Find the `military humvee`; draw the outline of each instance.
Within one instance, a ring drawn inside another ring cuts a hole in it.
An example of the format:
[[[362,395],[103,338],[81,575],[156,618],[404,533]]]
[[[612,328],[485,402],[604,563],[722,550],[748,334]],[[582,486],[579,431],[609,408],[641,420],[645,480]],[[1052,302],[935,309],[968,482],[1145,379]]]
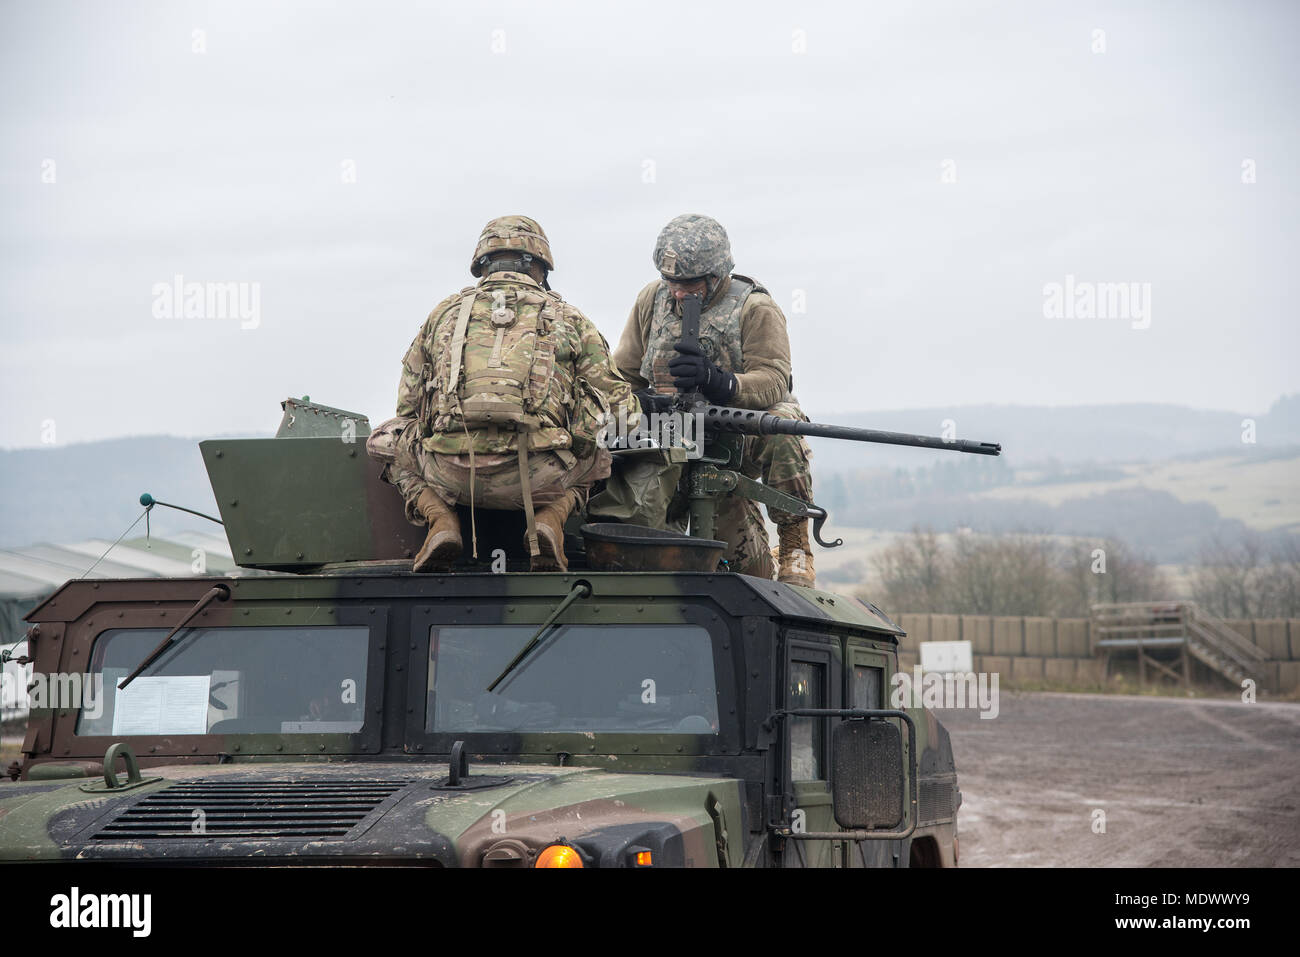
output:
[[[0,783],[0,861],[57,859],[277,865],[414,865],[480,867],[778,867],[955,866],[958,858],[957,815],[961,801],[948,734],[930,712],[888,707],[901,630],[876,606],[854,598],[713,570],[608,571],[585,559],[581,533],[568,539],[569,572],[528,574],[518,515],[477,513],[480,561],[446,574],[412,574],[409,560],[424,538],[364,450],[365,417],[290,399],[277,438],[200,443],[233,553],[240,564],[262,574],[218,578],[70,581],[28,615],[34,703],[14,780]],[[672,537],[658,553],[672,567],[692,542]]]

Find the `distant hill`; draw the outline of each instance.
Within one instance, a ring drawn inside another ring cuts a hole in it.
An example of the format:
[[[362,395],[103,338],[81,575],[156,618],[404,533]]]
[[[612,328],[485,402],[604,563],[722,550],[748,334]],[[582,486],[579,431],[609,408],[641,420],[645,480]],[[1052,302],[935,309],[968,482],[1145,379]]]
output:
[[[1294,468],[1300,473],[1300,394],[1279,399],[1266,414],[1255,417],[1255,444],[1241,443],[1243,414],[1154,404],[1079,407],[987,406],[840,414],[818,409],[807,410],[815,420],[887,430],[941,434],[944,419],[953,418],[959,437],[1003,442],[1005,454],[998,458],[814,439],[814,472],[817,500],[832,510],[832,523],[900,531],[922,523],[943,530],[961,525],[999,530],[1029,529],[1066,534],[1117,534],[1172,561],[1188,556],[1209,533],[1234,534],[1248,526],[1285,531],[1296,528],[1297,504],[1285,487]],[[118,439],[62,447],[0,451],[0,548],[98,537],[113,540],[141,513],[140,493],[216,515],[216,507],[198,449],[198,439],[156,436]],[[171,510],[155,509],[151,518],[160,536],[191,530],[212,532],[211,524]],[[1178,460],[1202,462],[1197,468],[1173,470],[1132,466]],[[1249,483],[1234,478],[1234,469],[1250,465],[1262,477]],[[1215,457],[1233,460],[1208,472],[1204,461]],[[1273,459],[1278,467],[1256,468]]]
[[[141,493],[150,492],[155,498],[217,516],[217,509],[198,447],[198,439],[162,436],[124,438],[50,448],[0,451],[0,548],[43,542],[73,542],[92,537],[114,540],[144,511],[138,502]],[[197,530],[210,534],[216,525],[171,509],[155,508],[149,519],[157,533],[164,538],[177,531]],[[143,520],[131,535],[144,534]]]
[[[1055,505],[1030,498],[988,500],[970,496],[922,496],[906,500],[854,502],[838,509],[833,502],[825,506],[841,525],[901,533],[917,526],[947,533],[962,528],[991,533],[1036,533],[1098,538],[1114,537],[1132,544],[1161,562],[1191,562],[1212,536],[1230,542],[1247,530],[1240,520],[1223,518],[1211,503],[1181,501],[1169,492],[1139,488],[1115,490],[1067,500]],[[1273,538],[1287,533],[1281,530],[1268,534]]]
[[[1003,459],[1018,467],[1051,463],[1132,463],[1216,452],[1267,454],[1286,446],[1300,444],[1300,394],[1280,397],[1265,414],[1254,416],[1235,412],[1197,410],[1178,405],[1134,404],[1060,407],[1034,406],[974,406],[856,413],[817,408],[804,410],[815,421],[890,431],[942,435],[944,419],[953,419],[957,437],[1002,443]],[[957,456],[920,449],[870,445],[815,438],[812,443],[818,468],[838,471],[899,466],[907,468],[931,466],[937,456]],[[1255,444],[1242,443],[1243,420],[1249,418],[1255,421]]]

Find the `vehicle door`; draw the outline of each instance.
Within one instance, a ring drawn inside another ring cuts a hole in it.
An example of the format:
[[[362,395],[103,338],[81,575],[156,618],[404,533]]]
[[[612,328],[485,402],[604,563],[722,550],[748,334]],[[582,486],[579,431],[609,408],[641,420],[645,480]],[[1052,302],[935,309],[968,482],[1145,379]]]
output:
[[[848,658],[844,676],[847,707],[876,710],[890,708],[891,655],[863,639],[849,638],[847,644]],[[851,843],[847,856],[851,867],[898,867],[902,842],[894,841],[865,840]],[[902,725],[897,719],[891,719],[891,724]]]
[[[798,832],[840,831],[834,819],[829,781],[829,747],[831,719],[821,717],[787,716],[784,738],[786,746],[785,783],[791,830]],[[831,638],[791,632],[786,641],[784,709],[837,708],[842,706],[840,656]],[[782,857],[782,867],[840,867],[843,859],[842,842],[823,840],[786,840]]]

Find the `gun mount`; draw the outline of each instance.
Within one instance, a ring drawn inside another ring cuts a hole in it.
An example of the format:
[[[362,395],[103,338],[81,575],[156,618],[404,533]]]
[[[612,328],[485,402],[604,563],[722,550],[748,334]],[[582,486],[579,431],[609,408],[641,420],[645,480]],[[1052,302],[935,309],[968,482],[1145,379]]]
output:
[[[688,447],[688,455],[665,461],[665,466],[682,462],[681,486],[689,497],[689,535],[704,539],[714,539],[718,498],[735,494],[761,503],[773,509],[811,519],[813,539],[824,548],[842,546],[843,540],[826,541],[820,533],[829,516],[825,509],[811,502],[804,502],[746,476],[740,471],[744,448],[744,436],[783,434],[915,447],[993,456],[1001,454],[1001,444],[824,424],[776,416],[767,412],[711,404],[698,392],[693,391],[672,397],[673,418],[653,444]],[[696,294],[681,299],[682,321],[681,343],[691,352],[699,352],[699,334],[702,299]]]
[[[690,535],[708,539],[714,536],[716,501],[722,495],[735,494],[760,502],[771,508],[812,519],[812,536],[821,547],[832,548],[843,544],[843,539],[823,540],[820,531],[829,517],[825,509],[813,503],[806,503],[739,473],[745,435],[786,434],[885,444],[920,447],[993,456],[1001,454],[1001,444],[814,423],[776,416],[765,412],[693,402],[690,397],[678,397],[684,414],[695,416],[701,423],[703,435],[703,454],[686,462],[684,480],[690,500]]]

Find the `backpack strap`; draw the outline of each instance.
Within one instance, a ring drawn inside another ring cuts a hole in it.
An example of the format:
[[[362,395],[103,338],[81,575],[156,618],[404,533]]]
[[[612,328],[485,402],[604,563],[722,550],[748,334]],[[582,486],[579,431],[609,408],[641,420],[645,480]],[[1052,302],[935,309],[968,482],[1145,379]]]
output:
[[[523,502],[526,522],[526,536],[531,559],[540,555],[540,551],[533,504],[527,448],[529,443],[529,435],[521,433],[518,437],[517,445],[519,469]]]
[[[739,280],[753,288],[746,294],[746,298],[751,293],[755,292],[770,295],[769,290],[756,280],[750,277],[737,273],[733,273],[731,277],[733,281]]]
[[[454,402],[456,399],[463,351],[469,319],[476,297],[475,295],[466,295],[462,300],[458,314],[451,344],[451,356],[446,393]]]

